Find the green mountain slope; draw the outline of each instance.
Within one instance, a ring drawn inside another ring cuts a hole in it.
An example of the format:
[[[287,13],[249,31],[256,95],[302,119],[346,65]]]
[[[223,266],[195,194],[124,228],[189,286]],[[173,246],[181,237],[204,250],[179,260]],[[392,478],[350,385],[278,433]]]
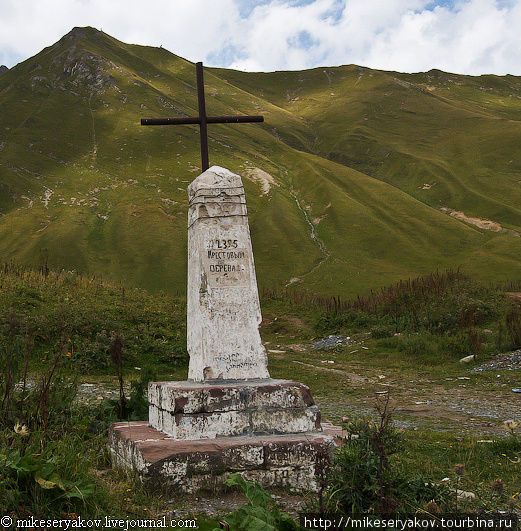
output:
[[[434,72],[409,76],[348,66],[339,68],[262,74],[208,68],[205,73],[207,109],[210,114],[265,114],[265,124],[210,125],[210,161],[241,174],[245,183],[258,278],[261,286],[291,286],[346,296],[432,269],[460,265],[481,278],[520,277],[521,225],[519,129],[521,79],[515,78],[471,78]],[[0,76],[0,256],[36,265],[45,260],[52,266],[99,274],[153,290],[184,291],[186,275],[186,244],[187,184],[200,173],[197,126],[139,127],[140,117],[194,115],[197,111],[194,65],[166,50],[125,44],[91,28],[76,28],[58,42]],[[453,210],[499,223],[495,233],[457,219]]]
[[[464,211],[467,215],[489,218],[513,228],[521,226],[521,79],[513,76],[461,76],[435,71],[417,74],[404,74],[371,70],[355,66],[321,68],[308,71],[253,74],[221,70],[220,75],[304,119],[313,131],[313,139],[302,144],[301,148],[358,170],[396,186],[431,206],[443,206]]]

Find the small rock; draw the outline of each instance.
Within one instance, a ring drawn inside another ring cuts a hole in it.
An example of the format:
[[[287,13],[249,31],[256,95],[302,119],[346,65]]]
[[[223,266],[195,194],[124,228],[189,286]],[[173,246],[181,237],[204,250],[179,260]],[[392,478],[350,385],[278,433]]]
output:
[[[456,379],[461,380],[470,380],[470,379],[469,377],[465,377],[461,376],[463,377],[459,377]]]
[[[492,334],[493,332],[492,330],[488,329],[483,329],[483,333],[486,334]]]
[[[460,359],[460,363],[469,363],[473,361],[474,361],[475,357],[474,355],[470,355]]]
[[[460,490],[456,490],[457,498],[460,501],[466,500],[468,501],[473,500],[477,497],[476,496],[473,492],[464,491]]]

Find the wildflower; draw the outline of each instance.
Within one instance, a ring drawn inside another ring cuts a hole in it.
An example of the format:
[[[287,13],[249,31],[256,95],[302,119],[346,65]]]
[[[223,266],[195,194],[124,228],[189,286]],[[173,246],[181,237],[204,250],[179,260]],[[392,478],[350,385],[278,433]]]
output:
[[[457,476],[462,476],[464,472],[464,468],[465,468],[463,464],[457,464],[456,466],[455,464],[454,470]]]
[[[503,494],[504,488],[504,484],[501,478],[497,478],[499,479],[494,480],[491,485],[492,490],[493,490],[499,494]]]
[[[29,431],[26,425],[22,425],[18,422],[17,422],[14,427],[14,432],[19,435],[24,436],[25,436],[29,435]]]
[[[433,499],[424,506],[424,511],[432,515],[440,514],[440,509],[438,505],[434,499]]]
[[[509,432],[513,433],[514,430],[518,427],[518,423],[515,421],[511,419],[504,421],[503,425]]]

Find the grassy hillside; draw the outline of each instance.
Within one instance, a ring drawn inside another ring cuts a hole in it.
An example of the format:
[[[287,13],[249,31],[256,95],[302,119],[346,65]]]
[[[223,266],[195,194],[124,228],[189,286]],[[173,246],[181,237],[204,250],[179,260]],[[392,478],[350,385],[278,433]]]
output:
[[[440,268],[458,265],[483,279],[520,277],[521,217],[519,130],[521,80],[511,76],[474,78],[435,72],[407,75],[347,66],[298,72],[243,73],[220,69],[206,69],[207,110],[212,114],[265,114],[265,124],[210,125],[210,161],[241,174],[245,184],[258,277],[261,287],[291,286],[346,296]],[[166,50],[126,44],[92,28],[76,28],[58,42],[0,76],[0,257],[37,265],[47,260],[50,266],[95,273],[154,291],[176,292],[185,290],[187,184],[200,173],[197,126],[139,127],[140,117],[194,115],[197,107],[194,65]],[[491,231],[456,218],[455,213],[496,222]]]

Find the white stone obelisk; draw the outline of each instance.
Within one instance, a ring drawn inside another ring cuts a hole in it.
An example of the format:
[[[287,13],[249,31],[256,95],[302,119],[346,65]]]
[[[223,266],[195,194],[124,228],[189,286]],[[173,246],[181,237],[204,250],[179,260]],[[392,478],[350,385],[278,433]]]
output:
[[[188,242],[187,340],[187,346],[190,357],[188,379],[195,381],[222,379],[248,379],[269,378],[266,352],[262,344],[258,328],[262,318],[260,307],[243,184],[240,176],[218,166],[213,166],[200,175],[189,185]]]

